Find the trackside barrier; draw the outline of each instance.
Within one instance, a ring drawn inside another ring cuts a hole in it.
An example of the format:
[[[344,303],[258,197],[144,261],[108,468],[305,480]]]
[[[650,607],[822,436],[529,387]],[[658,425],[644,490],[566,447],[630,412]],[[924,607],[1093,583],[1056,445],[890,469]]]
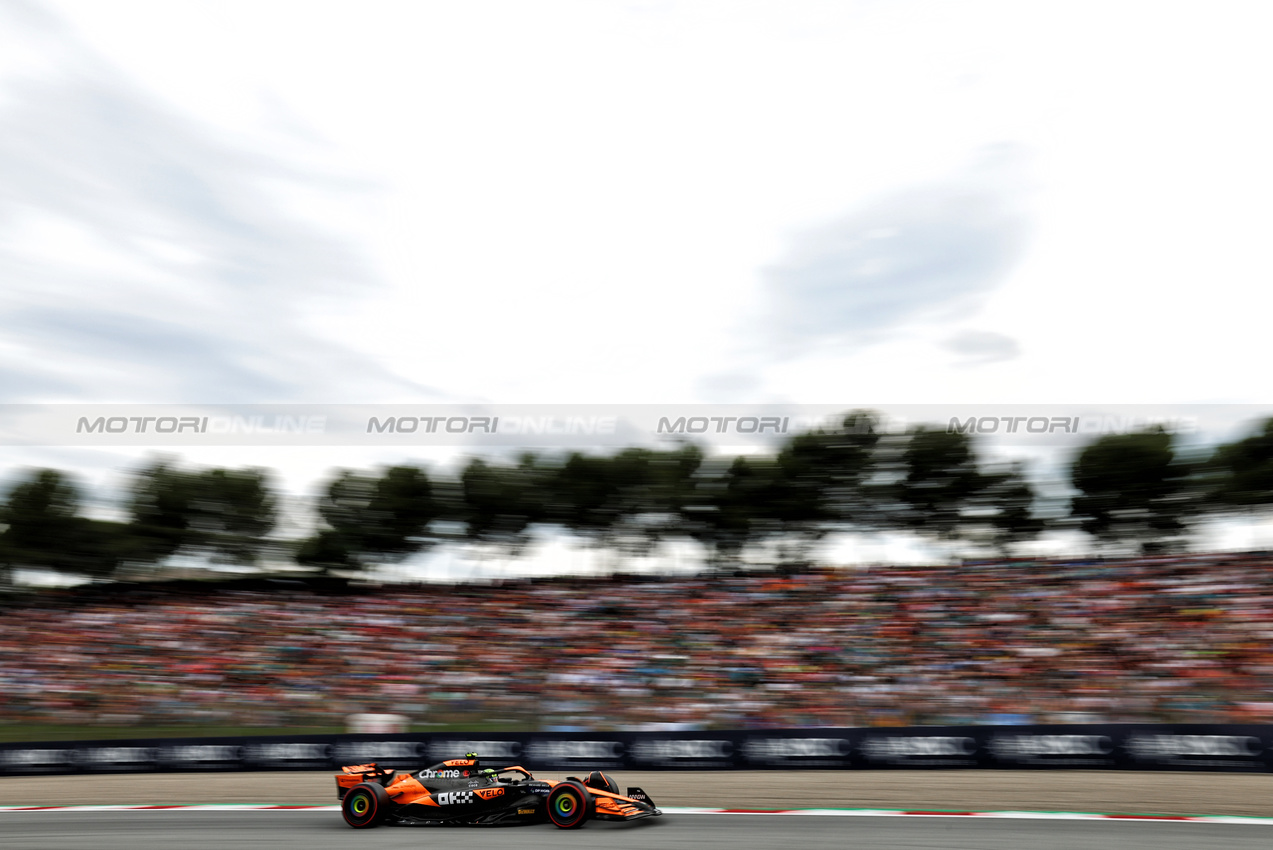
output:
[[[565,733],[353,735],[187,738],[0,744],[0,775],[36,775],[222,771],[326,770],[373,761],[395,769],[424,766],[470,751],[491,762],[512,761],[535,771],[797,769],[1108,769],[1273,772],[1273,725],[1175,725],[1097,724],[1089,725],[835,728],[670,732],[577,732]]]

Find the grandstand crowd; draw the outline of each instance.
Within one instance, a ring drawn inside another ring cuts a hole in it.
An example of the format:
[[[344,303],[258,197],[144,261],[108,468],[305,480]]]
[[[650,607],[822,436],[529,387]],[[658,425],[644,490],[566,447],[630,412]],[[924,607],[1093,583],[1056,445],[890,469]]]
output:
[[[1080,563],[1024,562],[705,575],[696,578],[554,580],[486,586],[393,586],[329,592],[303,587],[271,591],[162,589],[91,595],[66,591],[0,609],[0,723],[93,723],[342,726],[347,715],[360,712],[400,713],[417,722],[512,722],[527,728],[735,728],[1040,722],[1269,722],[1273,711],[1273,558],[1257,554],[1213,554]]]

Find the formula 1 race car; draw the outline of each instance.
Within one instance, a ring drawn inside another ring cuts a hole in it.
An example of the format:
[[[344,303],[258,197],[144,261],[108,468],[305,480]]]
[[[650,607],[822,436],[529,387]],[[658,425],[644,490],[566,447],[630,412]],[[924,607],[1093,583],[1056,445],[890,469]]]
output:
[[[335,779],[343,817],[352,828],[368,828],[383,824],[460,824],[481,825],[537,823],[547,821],[562,829],[581,827],[590,817],[600,820],[634,820],[662,814],[641,788],[628,788],[626,795],[620,795],[614,782],[601,771],[592,771],[585,780],[570,776],[564,781],[536,780],[528,770],[516,765],[484,766],[473,752],[463,758],[449,760],[413,773],[380,768],[376,763],[344,767]]]

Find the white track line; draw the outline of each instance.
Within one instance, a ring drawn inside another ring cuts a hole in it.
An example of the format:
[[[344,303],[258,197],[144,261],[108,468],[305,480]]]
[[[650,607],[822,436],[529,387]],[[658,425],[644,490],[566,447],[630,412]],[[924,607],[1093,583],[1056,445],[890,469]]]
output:
[[[312,812],[339,812],[340,805],[286,805],[264,804],[202,804],[180,805],[141,805],[105,804],[101,805],[56,806],[0,806],[0,813],[41,812],[92,812],[115,811],[153,811],[157,812],[176,811],[289,811]]]
[[[1229,816],[1189,816],[1114,814],[1069,812],[995,811],[974,812],[968,811],[857,809],[804,809],[782,810],[747,809],[673,808],[663,808],[666,814],[710,814],[857,817],[907,817],[930,818],[939,817],[1058,820],[1107,820],[1138,823],[1151,822],[1237,823],[1273,826],[1273,818]]]
[[[1273,818],[1232,816],[1188,816],[1109,814],[1072,812],[1006,811],[967,812],[878,809],[791,809],[787,810],[669,807],[661,809],[665,814],[694,815],[828,816],[833,817],[899,817],[940,818],[963,817],[1007,819],[1062,820],[1100,820],[1136,823],[1217,823],[1273,826]],[[203,804],[162,806],[150,805],[105,805],[28,807],[18,806],[0,806],[0,813],[138,811],[162,812],[257,811],[338,812],[340,807],[336,805],[311,805],[305,806],[258,804]]]

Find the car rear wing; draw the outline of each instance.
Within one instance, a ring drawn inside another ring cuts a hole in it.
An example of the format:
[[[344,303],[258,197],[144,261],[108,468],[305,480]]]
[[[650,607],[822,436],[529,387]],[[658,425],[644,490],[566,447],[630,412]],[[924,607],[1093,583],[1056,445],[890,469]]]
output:
[[[394,773],[395,772],[387,768],[381,768],[376,762],[366,764],[347,766],[343,766],[341,769],[344,774],[358,775],[368,779],[377,779]]]
[[[342,773],[335,776],[337,791],[337,798],[343,801],[345,795],[350,789],[363,782],[377,783],[383,787],[388,785],[395,771],[384,768],[373,762],[368,764],[345,766],[341,768]]]

